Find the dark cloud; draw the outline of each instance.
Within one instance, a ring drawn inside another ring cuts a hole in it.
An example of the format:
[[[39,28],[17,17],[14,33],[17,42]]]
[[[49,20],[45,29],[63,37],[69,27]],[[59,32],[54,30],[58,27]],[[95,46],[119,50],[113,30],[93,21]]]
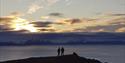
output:
[[[107,26],[98,26],[92,27],[88,27],[84,29],[80,28],[81,29],[77,29],[73,30],[75,31],[88,32],[96,31],[99,32],[97,31],[101,32],[100,31],[103,32],[113,32],[117,29],[124,27],[124,25],[109,25]],[[101,30],[102,30],[103,31],[101,31]]]
[[[53,29],[49,29],[45,28],[43,29],[39,29],[40,31],[47,32],[55,32],[57,30]]]
[[[8,26],[0,25],[0,30],[12,30],[12,28],[6,27]]]
[[[60,23],[62,22],[58,23],[53,23],[59,25],[64,25],[64,23]]]
[[[63,17],[65,16],[61,13],[57,13],[59,12],[55,13],[49,13],[49,16],[59,17]]]
[[[80,23],[81,21],[82,20],[75,18],[77,19],[73,19],[65,20],[65,21],[70,23],[71,24]]]
[[[0,17],[0,21],[9,21],[14,19],[15,18],[7,17]]]
[[[125,16],[125,14],[110,14],[110,16]]]
[[[51,26],[52,24],[56,25],[60,23],[50,22],[44,22],[40,21],[38,22],[33,22],[29,24],[33,24],[35,26],[33,27],[39,28],[37,29],[41,32],[56,32],[56,30],[50,27],[53,27]]]
[[[0,31],[9,31],[13,29],[9,27],[10,25],[11,20],[15,19],[14,18],[8,17],[0,17]]]
[[[51,27],[49,25],[54,23],[50,22],[32,22],[29,24],[34,24],[35,27]]]
[[[121,17],[121,18],[114,19],[111,21],[124,21],[125,23],[125,17]]]
[[[16,31],[12,30],[15,28],[11,28],[8,26],[6,26],[2,25],[4,26],[0,25],[0,32],[8,32],[6,31],[11,32],[29,32],[26,30],[20,30]]]

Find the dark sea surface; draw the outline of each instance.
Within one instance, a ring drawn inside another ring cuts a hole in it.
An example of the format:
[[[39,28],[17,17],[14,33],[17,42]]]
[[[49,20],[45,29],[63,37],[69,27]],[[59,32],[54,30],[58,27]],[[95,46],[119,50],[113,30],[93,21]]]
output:
[[[90,58],[94,58],[99,60],[103,62],[116,63],[125,63],[125,45],[71,45],[73,46],[69,45],[62,46],[65,48],[65,54],[72,54],[74,52],[78,53],[79,56]],[[52,45],[54,46],[45,45],[47,46],[0,46],[0,61],[4,61],[11,60],[21,59],[31,57],[41,57],[52,56],[56,56],[57,54],[57,50],[58,46]]]

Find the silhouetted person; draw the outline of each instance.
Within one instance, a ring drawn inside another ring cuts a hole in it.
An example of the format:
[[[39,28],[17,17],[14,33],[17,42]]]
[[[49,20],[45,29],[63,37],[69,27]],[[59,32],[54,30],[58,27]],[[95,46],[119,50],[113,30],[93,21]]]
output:
[[[60,50],[60,46],[57,51],[58,55],[59,56],[60,56],[61,48]]]
[[[61,56],[64,55],[64,48],[62,46],[61,51]]]

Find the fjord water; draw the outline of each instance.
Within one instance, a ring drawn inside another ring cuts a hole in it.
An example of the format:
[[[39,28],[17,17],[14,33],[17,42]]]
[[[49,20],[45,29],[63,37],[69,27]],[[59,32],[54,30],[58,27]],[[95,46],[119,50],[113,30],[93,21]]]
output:
[[[67,45],[63,46],[65,49],[65,54],[73,54],[71,53],[75,52],[80,56],[90,58],[94,58],[99,60],[103,62],[116,63],[125,63],[125,45],[76,45],[68,46],[70,45]],[[31,57],[42,57],[51,56],[55,56],[57,55],[57,51],[56,51],[58,47],[59,46],[50,46],[46,45],[48,46],[0,46],[0,61],[13,60],[26,58]]]

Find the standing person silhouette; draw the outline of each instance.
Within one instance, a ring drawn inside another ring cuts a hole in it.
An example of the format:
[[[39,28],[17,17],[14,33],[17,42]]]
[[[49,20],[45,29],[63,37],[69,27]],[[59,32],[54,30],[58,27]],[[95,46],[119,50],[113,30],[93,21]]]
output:
[[[60,46],[57,51],[58,55],[59,56],[60,56],[61,48],[60,50]]]
[[[61,51],[61,56],[64,55],[64,48],[62,46]]]

